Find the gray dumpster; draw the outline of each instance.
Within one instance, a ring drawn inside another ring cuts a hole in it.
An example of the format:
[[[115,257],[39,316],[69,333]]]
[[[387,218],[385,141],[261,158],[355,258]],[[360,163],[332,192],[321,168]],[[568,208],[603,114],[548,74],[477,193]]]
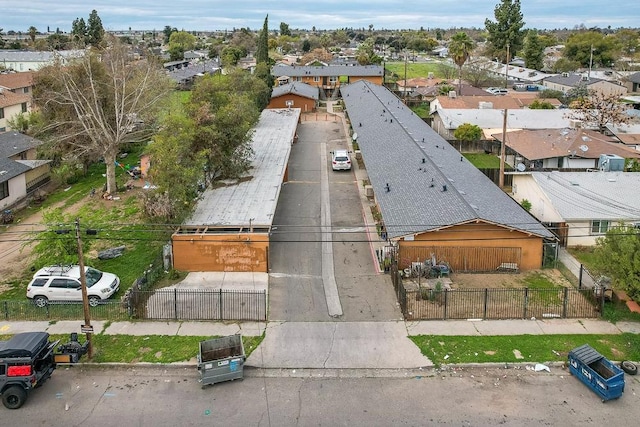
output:
[[[198,366],[200,373],[200,381],[203,387],[209,385],[225,381],[239,379],[243,379],[243,366],[246,359],[241,334],[228,336],[201,341],[199,345]]]

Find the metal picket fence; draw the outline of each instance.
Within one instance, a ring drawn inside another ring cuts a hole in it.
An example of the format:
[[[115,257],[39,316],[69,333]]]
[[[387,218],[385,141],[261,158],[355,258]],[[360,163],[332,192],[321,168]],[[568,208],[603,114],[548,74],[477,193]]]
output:
[[[243,321],[267,321],[267,291],[261,291],[182,289],[144,290],[133,289],[119,301],[106,301],[94,307],[90,307],[91,319],[117,321],[136,319],[141,320],[220,320]],[[83,320],[84,316],[82,303],[51,303],[42,308],[37,307],[30,301],[0,300],[0,319],[7,321],[15,321],[19,320],[34,321]]]

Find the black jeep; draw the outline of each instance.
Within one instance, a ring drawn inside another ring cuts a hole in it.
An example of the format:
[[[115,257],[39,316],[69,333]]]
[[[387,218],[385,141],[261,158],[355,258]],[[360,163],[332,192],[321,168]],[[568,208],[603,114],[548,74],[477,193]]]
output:
[[[17,334],[7,341],[0,341],[0,392],[4,406],[10,409],[18,409],[24,404],[30,391],[34,388],[40,386],[49,378],[56,367],[54,351],[60,340],[53,342],[49,341],[49,334],[45,332],[28,332]]]

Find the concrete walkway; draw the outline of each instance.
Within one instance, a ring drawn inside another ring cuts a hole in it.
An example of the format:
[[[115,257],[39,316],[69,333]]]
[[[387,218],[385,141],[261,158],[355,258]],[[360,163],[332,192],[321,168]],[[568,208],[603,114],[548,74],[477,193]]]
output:
[[[580,277],[581,263],[566,250],[566,248],[560,247],[558,251],[558,259],[578,280]],[[585,272],[582,276],[582,288],[592,289],[596,285],[590,275]]]

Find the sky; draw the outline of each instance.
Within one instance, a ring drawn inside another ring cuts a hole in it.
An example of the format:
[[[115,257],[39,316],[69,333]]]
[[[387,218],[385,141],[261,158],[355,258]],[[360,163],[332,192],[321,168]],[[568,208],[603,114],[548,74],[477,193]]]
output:
[[[182,30],[227,30],[238,28],[260,29],[267,14],[269,15],[269,29],[278,29],[281,22],[287,23],[291,29],[313,29],[367,28],[371,25],[376,29],[401,29],[474,27],[483,28],[486,17],[495,20],[494,9],[500,0],[417,0],[413,1],[393,0],[320,0],[234,0],[230,1],[210,0],[40,0],[0,1],[0,26],[5,32],[10,30],[26,32],[31,25],[42,31],[59,29],[64,32],[70,31],[72,20],[82,17],[86,21],[92,9],[96,9],[106,30],[161,30],[167,25]],[[640,7],[637,0],[521,0],[521,6],[526,28],[550,29],[561,28],[573,28],[582,24],[587,27],[640,27]]]

